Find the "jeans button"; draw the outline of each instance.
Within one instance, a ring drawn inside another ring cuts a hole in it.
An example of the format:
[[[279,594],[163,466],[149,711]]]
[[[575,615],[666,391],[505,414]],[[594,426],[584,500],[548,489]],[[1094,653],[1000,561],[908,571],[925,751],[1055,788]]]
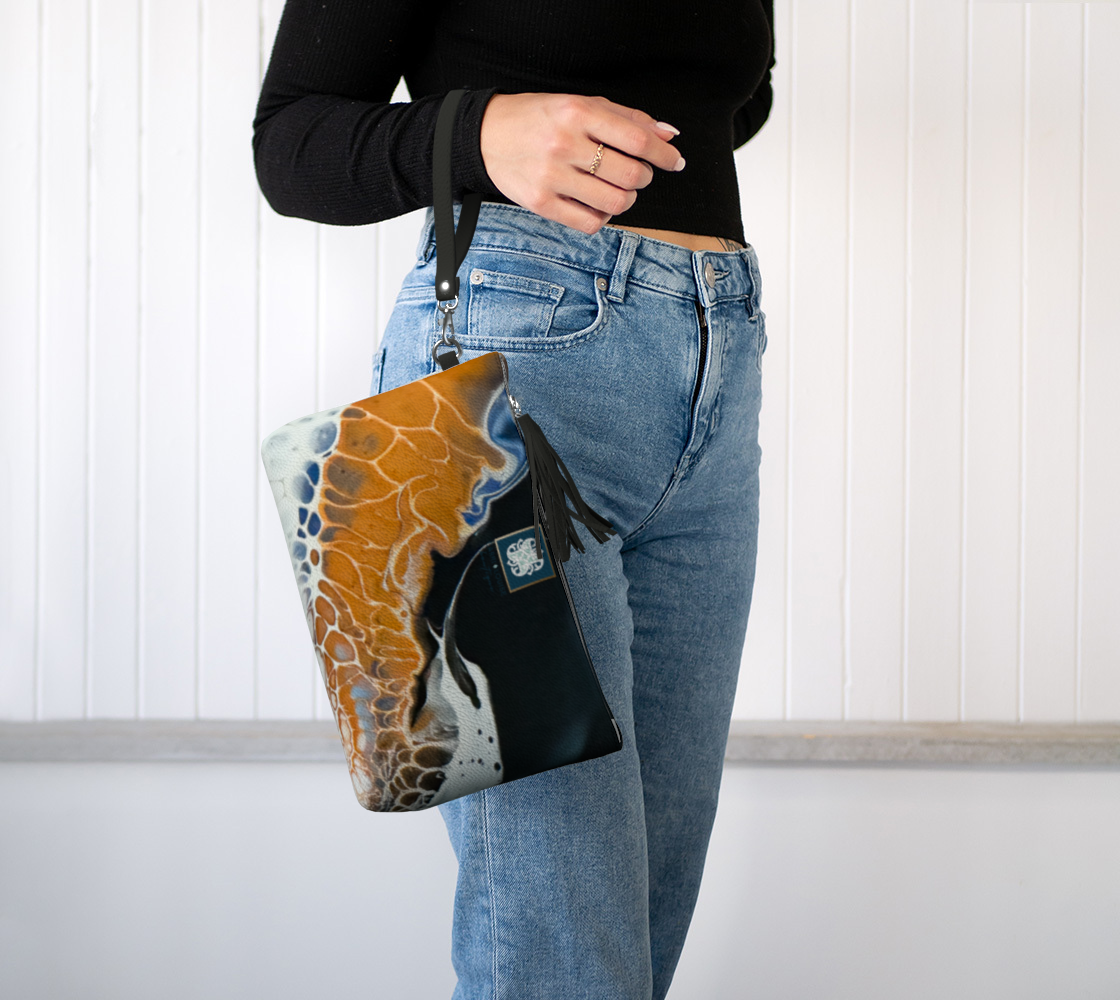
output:
[[[708,283],[709,287],[714,287],[716,282],[714,268],[711,261],[706,261],[704,268],[704,274],[706,282]]]

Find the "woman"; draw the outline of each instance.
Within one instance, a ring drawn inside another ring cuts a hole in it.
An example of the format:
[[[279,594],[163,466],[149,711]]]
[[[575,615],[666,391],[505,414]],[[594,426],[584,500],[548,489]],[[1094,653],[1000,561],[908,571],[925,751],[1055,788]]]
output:
[[[752,0],[711,10],[682,4],[516,6],[491,0],[443,5],[383,0],[286,0],[254,119],[254,157],[261,190],[277,213],[338,225],[368,224],[426,208],[416,254],[375,357],[371,395],[433,373],[435,240],[432,204],[432,138],[441,100],[450,89],[468,87],[455,117],[452,178],[456,224],[464,191],[483,193],[472,247],[463,262],[456,334],[466,360],[491,349],[507,354],[512,388],[563,458],[587,504],[618,532],[600,545],[580,526],[585,549],[564,565],[591,657],[623,736],[623,750],[493,787],[438,806],[459,861],[451,954],[459,979],[453,998],[662,1000],[668,990],[695,906],[715,811],[753,585],[757,542],[761,357],[767,343],[757,256],[744,239],[732,152],[758,131],[770,112],[773,0]],[[413,102],[388,104],[403,73]]]

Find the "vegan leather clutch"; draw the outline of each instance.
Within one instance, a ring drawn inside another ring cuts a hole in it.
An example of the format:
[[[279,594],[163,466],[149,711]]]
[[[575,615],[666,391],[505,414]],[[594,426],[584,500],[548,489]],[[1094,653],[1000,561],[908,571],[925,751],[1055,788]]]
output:
[[[581,520],[599,544],[617,532],[584,503],[565,465],[510,388],[507,359],[496,350],[463,362],[452,324],[460,287],[457,273],[472,240],[482,195],[465,193],[456,232],[452,208],[450,142],[454,111],[465,90],[457,89],[443,99],[434,136],[433,179],[437,266],[433,303],[444,315],[432,352],[441,370],[385,392],[291,420],[265,437],[260,452],[274,496],[312,644],[335,717],[358,802],[369,811],[414,811],[540,772],[621,750],[621,732],[599,684],[563,568],[573,548],[585,551],[572,520]]]

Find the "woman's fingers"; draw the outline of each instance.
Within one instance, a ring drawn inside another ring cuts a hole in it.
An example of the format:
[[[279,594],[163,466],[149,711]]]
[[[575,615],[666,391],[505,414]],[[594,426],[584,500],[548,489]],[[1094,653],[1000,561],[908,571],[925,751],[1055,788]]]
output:
[[[611,216],[624,212],[636,202],[636,191],[649,185],[655,169],[674,170],[681,158],[669,141],[674,135],[646,113],[600,97],[547,93],[495,94],[488,103],[481,124],[480,147],[487,172],[497,189],[513,202],[570,227],[594,234]],[[594,175],[589,173],[600,141],[604,150]]]
[[[594,211],[581,202],[559,195],[552,195],[541,207],[538,214],[572,228],[591,234],[597,232],[610,218],[609,214]]]
[[[644,161],[653,166],[670,171],[675,169],[682,156],[667,138],[662,138],[653,117],[644,112],[618,104],[601,97],[589,97],[584,105],[577,105],[574,113],[582,119],[578,123],[594,144],[601,142],[621,153]]]
[[[647,126],[659,126],[667,123],[655,122],[652,116],[640,109],[630,107],[613,102],[602,96],[597,95],[589,98],[608,110],[624,118],[629,118],[634,121]],[[665,135],[675,135],[680,133],[672,128],[665,130]]]
[[[604,146],[602,159],[594,175],[588,172],[597,147],[589,144],[592,158],[584,166],[574,166],[560,193],[576,199],[591,208],[609,216],[618,215],[630,208],[636,202],[638,189],[646,187],[653,178],[653,170],[647,163],[622,154]]]
[[[611,217],[623,213],[637,201],[637,190],[646,187],[653,179],[653,168],[645,160],[626,155],[604,144],[601,160],[594,174],[589,173],[598,146],[589,140],[586,147],[588,152],[583,163],[573,163],[573,169],[559,187],[558,194],[573,199],[589,208],[600,221],[589,231],[594,232]],[[587,225],[577,225],[583,230]]]

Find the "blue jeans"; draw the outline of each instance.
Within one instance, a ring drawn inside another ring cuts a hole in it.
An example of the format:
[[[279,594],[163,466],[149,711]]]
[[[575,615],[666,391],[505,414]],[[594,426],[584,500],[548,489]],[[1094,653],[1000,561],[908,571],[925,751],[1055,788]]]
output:
[[[463,361],[495,349],[507,355],[512,391],[565,462],[583,498],[619,532],[601,545],[576,521],[585,550],[564,563],[572,595],[600,685],[622,731],[624,747],[615,753],[522,778],[438,805],[458,860],[451,956],[459,979],[452,1000],[661,1000],[667,993],[694,911],[716,807],[755,574],[759,505],[761,362],[766,340],[757,253],[698,251],[606,226],[591,236],[518,207],[484,201],[470,249],[460,269],[459,302],[453,317]],[[374,362],[372,395],[438,371],[430,353],[438,328],[434,218],[428,207],[412,270],[406,275]]]

